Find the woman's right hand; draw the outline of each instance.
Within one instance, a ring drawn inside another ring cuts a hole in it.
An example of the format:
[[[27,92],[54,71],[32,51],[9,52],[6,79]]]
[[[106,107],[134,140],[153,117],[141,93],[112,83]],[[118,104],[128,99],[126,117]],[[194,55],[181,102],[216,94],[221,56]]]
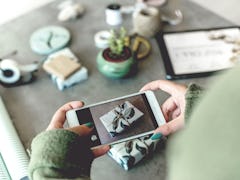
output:
[[[184,85],[178,84],[170,81],[164,80],[157,80],[149,83],[142,87],[140,91],[153,90],[162,90],[168,93],[171,96],[162,104],[161,108],[164,116],[167,122],[167,123],[161,126],[155,130],[155,133],[161,132],[160,133],[166,136],[171,134],[184,127],[184,115],[186,102],[185,100],[185,96],[187,89],[188,88]]]

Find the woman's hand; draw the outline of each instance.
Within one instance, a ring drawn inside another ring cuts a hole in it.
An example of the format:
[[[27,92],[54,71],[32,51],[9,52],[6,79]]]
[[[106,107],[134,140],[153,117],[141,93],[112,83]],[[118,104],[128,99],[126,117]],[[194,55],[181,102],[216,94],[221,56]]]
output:
[[[167,123],[161,126],[155,130],[155,133],[159,132],[166,136],[170,134],[175,132],[180,129],[184,126],[184,115],[186,102],[185,99],[185,94],[188,88],[184,85],[178,84],[170,81],[164,80],[157,80],[149,83],[144,86],[140,91],[153,90],[162,90],[168,93],[171,96],[162,104],[161,108],[164,116],[167,122]]]
[[[73,101],[67,103],[58,109],[53,116],[51,121],[47,129],[47,130],[58,129],[62,129],[66,119],[66,112],[72,109],[79,108],[85,105],[84,104],[84,103],[80,101]],[[89,135],[93,128],[90,128],[84,125],[74,127],[66,129],[70,131],[71,131],[81,136],[85,136]],[[110,147],[107,144],[106,146],[102,146],[93,150],[93,153],[95,157],[96,157],[100,156],[104,154],[108,151]],[[84,144],[83,145],[84,147]]]

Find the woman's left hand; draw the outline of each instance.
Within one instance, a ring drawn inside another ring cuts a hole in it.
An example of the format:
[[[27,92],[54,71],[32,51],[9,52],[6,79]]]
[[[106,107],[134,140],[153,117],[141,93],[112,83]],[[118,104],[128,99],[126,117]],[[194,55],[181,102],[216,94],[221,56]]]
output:
[[[66,112],[73,109],[79,108],[84,106],[84,103],[80,101],[73,101],[65,104],[58,109],[53,116],[51,121],[47,129],[48,130],[58,129],[62,129],[64,128],[64,124],[66,120]],[[80,136],[85,136],[89,135],[93,128],[89,128],[88,126],[83,125],[79,125],[79,126],[68,128],[66,129],[73,132],[79,135]],[[108,145],[104,145],[106,146],[102,146],[93,150],[92,150],[95,157],[98,157],[105,154],[110,148]],[[84,144],[83,145],[84,147]]]

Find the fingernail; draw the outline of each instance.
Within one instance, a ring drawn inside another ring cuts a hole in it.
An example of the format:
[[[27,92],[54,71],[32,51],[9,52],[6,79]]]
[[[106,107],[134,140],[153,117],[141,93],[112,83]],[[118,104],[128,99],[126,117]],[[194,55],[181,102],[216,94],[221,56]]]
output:
[[[89,123],[85,123],[84,125],[90,128],[92,128],[94,126],[92,122],[87,122]]]
[[[81,101],[83,106],[86,104],[82,101]]]
[[[111,144],[107,145],[109,146],[109,150],[110,149],[114,146]]]
[[[150,139],[152,140],[156,140],[161,138],[162,136],[162,134],[160,133],[156,133],[152,135]]]

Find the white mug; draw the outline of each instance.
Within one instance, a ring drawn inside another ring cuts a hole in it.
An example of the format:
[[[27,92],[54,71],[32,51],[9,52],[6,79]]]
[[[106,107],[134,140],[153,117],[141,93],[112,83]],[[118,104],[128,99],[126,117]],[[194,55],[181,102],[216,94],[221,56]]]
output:
[[[116,4],[112,4],[108,5],[105,11],[106,17],[106,22],[110,25],[116,26],[121,24],[122,22],[121,6],[122,5]]]

